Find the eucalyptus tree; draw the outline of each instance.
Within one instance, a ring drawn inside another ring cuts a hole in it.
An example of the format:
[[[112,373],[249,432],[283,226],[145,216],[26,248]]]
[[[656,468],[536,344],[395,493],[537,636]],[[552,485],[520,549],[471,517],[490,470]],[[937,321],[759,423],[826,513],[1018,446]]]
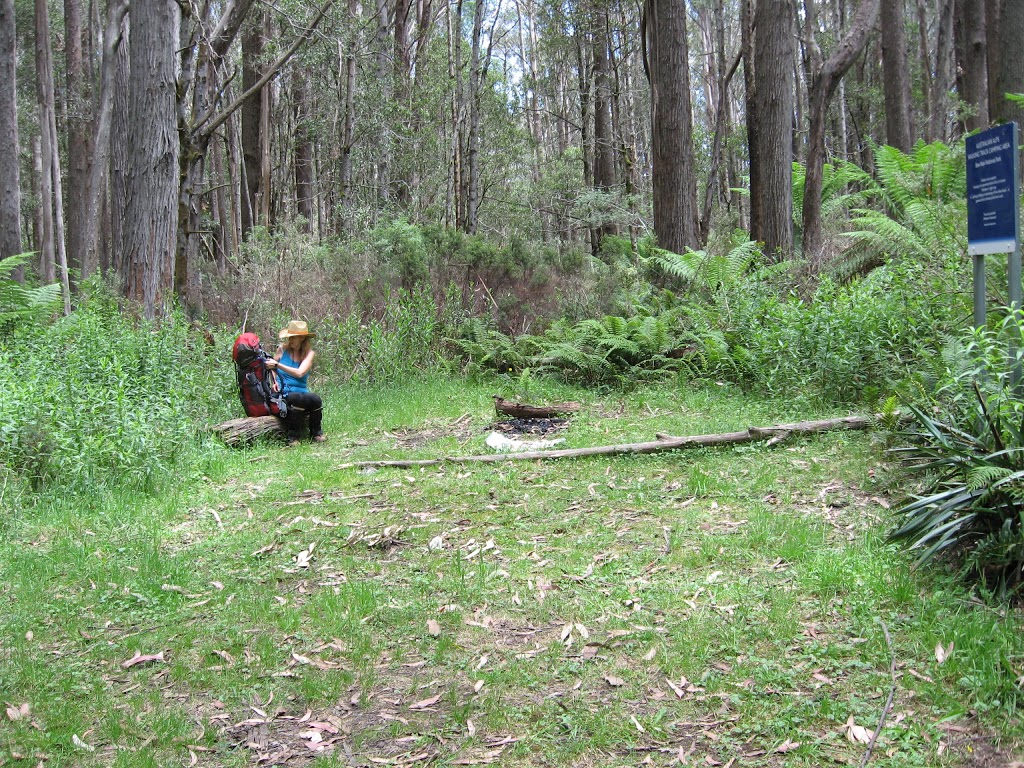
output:
[[[759,225],[759,230],[750,232],[753,238],[764,242],[765,251],[775,257],[790,258],[793,246],[792,207],[793,203],[792,182],[795,48],[793,30],[795,11],[793,0],[756,0],[752,34],[753,76],[756,84],[753,99],[748,93],[748,105],[754,101],[756,132],[751,138],[751,175],[756,162],[759,184],[751,205],[759,214],[751,220]]]
[[[21,205],[16,81],[17,55],[14,0],[0,0],[0,259],[21,253]]]
[[[886,142],[907,154],[912,145],[911,98],[906,26],[906,0],[885,0],[881,4],[881,38],[886,127]]]
[[[647,61],[651,93],[652,165],[654,227],[660,246],[677,254],[699,246],[692,134],[692,114],[686,18],[687,12],[684,0],[646,0],[643,34],[647,44],[648,57]]]
[[[958,95],[967,108],[963,121],[964,130],[971,131],[989,126],[989,102],[987,60],[986,54],[987,40],[986,5],[985,0],[955,0],[954,33],[955,41],[957,84]]]
[[[147,318],[162,314],[172,297],[176,238],[178,219],[179,138],[177,128],[177,85],[175,55],[179,44],[180,8],[174,0],[133,0],[130,11],[128,142],[126,155],[129,159],[120,259],[126,296],[140,303]]]

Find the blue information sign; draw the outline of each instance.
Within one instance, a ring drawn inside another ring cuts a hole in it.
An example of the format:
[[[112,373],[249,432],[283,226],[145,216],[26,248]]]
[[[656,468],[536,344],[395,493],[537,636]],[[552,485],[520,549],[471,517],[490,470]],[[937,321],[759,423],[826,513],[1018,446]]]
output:
[[[1018,244],[1018,171],[1017,167],[1018,147],[1017,127],[1015,123],[1007,123],[970,136],[966,140],[966,170],[968,213],[968,254],[977,255],[1015,252]]]

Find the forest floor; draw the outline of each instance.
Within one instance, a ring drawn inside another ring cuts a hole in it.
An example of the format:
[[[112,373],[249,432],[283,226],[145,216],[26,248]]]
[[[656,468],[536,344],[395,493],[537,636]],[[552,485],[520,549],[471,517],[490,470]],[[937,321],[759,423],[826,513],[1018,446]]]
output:
[[[328,443],[288,449],[269,441],[244,449],[220,449],[200,473],[158,498],[64,500],[0,521],[0,765],[232,766],[459,765],[628,766],[860,766],[883,712],[886,720],[869,758],[874,766],[1009,766],[1024,753],[1024,732],[1016,712],[1024,655],[1021,614],[979,600],[937,569],[911,570],[911,559],[884,541],[900,492],[886,464],[881,433],[832,432],[787,441],[614,458],[359,471],[350,461],[482,453],[494,421],[490,384],[419,382],[394,390],[340,390],[326,394]],[[561,433],[570,447],[651,440],[655,433],[701,434],[846,414],[756,400],[725,386],[698,390],[661,389],[605,397],[564,388],[505,393],[534,402],[577,399],[585,405]]]

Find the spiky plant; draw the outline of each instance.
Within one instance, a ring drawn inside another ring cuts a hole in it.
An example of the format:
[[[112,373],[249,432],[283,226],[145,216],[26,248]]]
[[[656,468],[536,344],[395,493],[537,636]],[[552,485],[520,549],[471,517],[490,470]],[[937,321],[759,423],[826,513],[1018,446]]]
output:
[[[918,406],[908,405],[915,425],[899,435],[906,444],[892,450],[904,466],[925,479],[925,491],[896,512],[899,522],[891,537],[918,552],[917,564],[922,564],[945,552],[957,553],[968,570],[988,586],[1004,592],[1016,589],[1024,578],[1024,531],[1020,522],[1024,507],[1024,420],[1012,409],[993,408],[977,383],[973,386],[977,406],[966,424],[942,418]]]

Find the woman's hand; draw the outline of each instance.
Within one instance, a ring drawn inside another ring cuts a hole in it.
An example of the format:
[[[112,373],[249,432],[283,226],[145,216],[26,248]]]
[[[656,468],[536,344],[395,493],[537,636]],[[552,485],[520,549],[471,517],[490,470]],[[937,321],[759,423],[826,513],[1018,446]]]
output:
[[[266,367],[271,370],[275,369],[278,365],[278,361],[272,358],[267,358],[265,362]]]

